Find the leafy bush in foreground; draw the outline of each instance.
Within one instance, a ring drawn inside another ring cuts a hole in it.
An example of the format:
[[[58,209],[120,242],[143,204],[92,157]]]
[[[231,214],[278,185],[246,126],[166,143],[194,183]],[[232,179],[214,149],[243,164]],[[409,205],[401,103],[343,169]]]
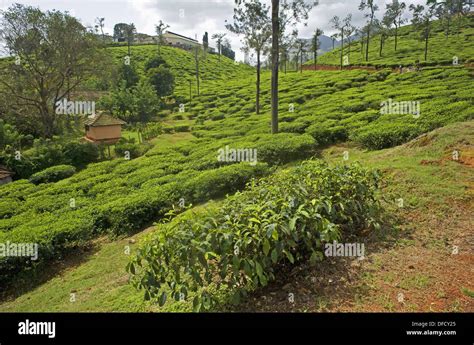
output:
[[[193,307],[196,311],[212,308],[218,300],[210,291],[214,285],[219,289],[223,286],[233,293],[233,302],[237,303],[248,292],[273,280],[277,269],[283,265],[308,259],[314,264],[323,258],[322,247],[324,243],[338,240],[346,234],[370,227],[379,227],[377,219],[379,205],[376,196],[379,178],[376,172],[366,170],[357,165],[330,168],[327,164],[317,161],[306,161],[300,166],[248,184],[247,190],[226,199],[222,206],[201,217],[189,216],[164,226],[147,239],[130,262],[127,268],[132,275],[132,282],[138,288],[145,289],[145,299],[157,299],[160,305],[165,304],[169,290],[173,299],[187,298],[189,293],[194,293]]]

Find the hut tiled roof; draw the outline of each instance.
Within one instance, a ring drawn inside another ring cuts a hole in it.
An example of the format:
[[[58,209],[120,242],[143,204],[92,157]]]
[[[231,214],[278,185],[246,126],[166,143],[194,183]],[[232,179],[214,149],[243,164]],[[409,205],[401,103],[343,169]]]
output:
[[[103,126],[118,125],[123,125],[127,123],[117,118],[115,118],[111,116],[104,113],[99,113],[94,116],[89,118],[85,121],[85,125],[87,125],[93,127]]]
[[[0,165],[0,180],[10,176],[14,175],[14,172],[10,171],[5,167]]]

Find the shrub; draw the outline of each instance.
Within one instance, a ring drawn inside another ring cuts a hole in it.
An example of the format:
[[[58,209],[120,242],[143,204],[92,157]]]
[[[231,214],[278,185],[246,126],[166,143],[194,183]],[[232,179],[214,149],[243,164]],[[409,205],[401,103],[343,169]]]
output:
[[[115,152],[117,156],[125,157],[127,155],[131,159],[136,158],[141,156],[150,148],[148,145],[135,143],[134,140],[128,140],[124,138],[121,138],[115,145]]]
[[[33,174],[29,179],[31,183],[38,184],[42,183],[55,182],[71,176],[76,172],[76,167],[69,165],[56,165],[58,166],[53,166],[37,173]]]
[[[160,67],[149,69],[147,73],[150,83],[154,88],[158,96],[162,97],[167,96],[172,94],[175,86],[174,76],[170,70],[164,66],[160,66]]]
[[[261,180],[249,183],[246,191],[226,199],[221,207],[213,209],[206,215],[181,217],[178,221],[163,226],[145,241],[127,267],[132,276],[132,281],[135,286],[145,291],[145,299],[157,299],[161,306],[167,301],[167,291],[171,290],[171,297],[178,300],[181,294],[186,299],[191,292],[195,294],[193,305],[195,310],[210,309],[218,302],[217,297],[210,293],[215,285],[224,286],[233,294],[232,300],[237,303],[246,293],[275,279],[276,271],[282,266],[308,260],[314,264],[323,258],[322,250],[323,244],[337,240],[367,227],[378,228],[379,205],[376,196],[379,179],[377,172],[368,171],[356,165],[332,168],[321,162],[308,161],[298,167]]]
[[[314,138],[322,145],[327,145],[346,140],[348,135],[346,130],[344,126],[337,125],[337,121],[332,120],[321,123],[310,125],[306,130],[306,133],[310,134]]]
[[[377,125],[365,127],[365,128],[353,134],[354,140],[360,143],[365,147],[373,150],[377,150],[397,146],[415,138],[423,132],[418,125],[406,123],[384,123],[382,124],[378,123]]]
[[[72,165],[76,167],[84,167],[89,163],[97,161],[99,157],[99,150],[97,146],[92,143],[87,142],[83,143],[77,142],[70,142],[65,144],[63,150],[65,161],[67,164]]]
[[[299,135],[284,133],[273,135],[267,135],[257,142],[258,161],[263,161],[269,164],[274,165],[287,162],[308,156],[312,150],[317,144],[315,140],[309,135]]]

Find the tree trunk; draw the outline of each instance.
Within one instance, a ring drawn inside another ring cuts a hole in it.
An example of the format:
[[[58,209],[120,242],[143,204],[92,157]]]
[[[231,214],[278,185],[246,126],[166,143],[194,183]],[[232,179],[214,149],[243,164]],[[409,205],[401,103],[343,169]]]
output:
[[[198,51],[198,47],[196,47],[195,55],[196,69],[196,74],[197,90],[197,94],[199,97],[200,93],[200,89],[199,74],[199,66]]]
[[[383,41],[383,38],[381,34],[380,42],[379,57],[382,57],[383,43],[384,39]]]
[[[397,47],[398,31],[398,26],[395,26],[395,51],[397,51]]]
[[[369,51],[370,35],[370,31],[372,23],[372,19],[371,18],[371,22],[368,28],[367,33],[366,51],[366,55],[365,60],[368,61],[369,55]]]
[[[429,38],[429,34],[427,34],[425,40],[425,49],[424,60],[427,61],[428,45]]]
[[[303,51],[301,51],[300,60],[300,73],[304,72],[303,71],[303,66],[302,68],[303,64]]]
[[[260,104],[260,68],[261,70],[260,61],[260,51],[257,51],[257,71],[256,90],[256,114],[259,114]]]
[[[314,52],[314,70],[316,70],[317,64],[317,49],[315,49]]]
[[[271,110],[272,115],[271,120],[271,125],[272,133],[274,134],[278,133],[278,68],[279,60],[278,62],[279,54],[278,56],[279,46],[279,0],[272,0],[272,65],[271,88]]]
[[[340,67],[341,71],[343,67],[343,56],[344,40],[344,32],[342,28],[341,29],[341,45],[340,62]]]
[[[447,23],[447,30],[446,34],[448,38],[449,37],[450,31],[450,17],[448,14]]]

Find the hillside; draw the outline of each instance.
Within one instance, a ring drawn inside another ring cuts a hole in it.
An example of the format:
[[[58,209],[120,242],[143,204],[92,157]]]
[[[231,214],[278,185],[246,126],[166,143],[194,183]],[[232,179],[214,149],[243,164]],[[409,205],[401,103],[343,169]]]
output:
[[[400,74],[388,68],[379,70],[324,71],[282,74],[280,78],[280,134],[270,135],[270,73],[262,73],[261,114],[255,115],[255,73],[253,67],[237,64],[227,58],[209,54],[201,63],[201,93],[198,97],[194,88],[195,61],[192,54],[175,48],[164,47],[161,54],[176,76],[176,94],[187,100],[184,112],[179,112],[177,105],[166,113],[165,123],[170,126],[185,124],[181,132],[161,135],[150,143],[153,147],[143,156],[130,160],[120,158],[89,165],[69,178],[53,183],[33,184],[26,180],[20,180],[0,187],[0,242],[40,243],[40,260],[35,262],[15,257],[0,257],[0,279],[27,288],[53,277],[38,289],[53,296],[63,280],[56,270],[48,273],[48,266],[63,257],[71,267],[66,267],[70,291],[64,290],[58,298],[83,288],[97,292],[96,298],[83,305],[81,310],[140,310],[149,308],[126,283],[125,273],[119,269],[129,258],[121,255],[128,240],[121,239],[142,231],[158,221],[163,221],[178,204],[204,204],[241,190],[254,178],[273,176],[284,168],[315,156],[326,155],[333,145],[345,143],[351,155],[371,158],[366,162],[373,167],[389,170],[389,165],[405,157],[397,147],[433,130],[459,122],[470,123],[460,132],[457,124],[451,127],[452,141],[444,147],[436,146],[430,154],[437,157],[450,145],[456,145],[464,139],[469,154],[472,134],[470,122],[474,115],[472,70],[463,66],[427,67],[421,71]],[[425,177],[430,165],[418,173],[419,157],[426,152],[411,151],[409,146],[402,146],[413,159],[410,163],[407,180],[397,180],[387,188],[391,190]],[[222,161],[216,158],[219,150],[227,147],[238,149],[256,149],[258,154],[253,162]],[[142,75],[144,63],[156,53],[156,46],[132,46],[131,60]],[[42,309],[33,300],[24,307],[45,310],[76,310],[80,304],[65,307],[60,299]],[[456,183],[451,189],[447,187],[425,201],[431,205],[439,197],[452,197],[461,187]],[[96,279],[102,276],[111,277],[108,283],[118,289],[109,298]],[[127,52],[126,46],[106,49],[119,65]],[[457,45],[460,58],[472,58],[472,46],[461,40]],[[414,107],[382,110],[381,103],[396,104],[392,102],[410,102]],[[419,187],[422,195],[441,183],[433,177],[432,185]],[[189,80],[193,82],[193,100],[188,100]],[[400,51],[406,49],[403,42],[410,42],[407,34],[401,38]],[[399,152],[383,164],[386,152]],[[463,37],[470,37],[470,28],[464,31]],[[421,200],[415,200],[414,207],[422,206]],[[462,280],[463,287],[472,289],[466,281]],[[416,55],[404,56],[406,63]],[[118,296],[123,293],[127,295],[123,300]],[[106,238],[118,239],[110,243]],[[12,286],[1,286],[7,291]],[[364,151],[384,149],[391,151]],[[181,307],[172,304],[171,309]],[[14,303],[9,308],[18,308]]]
[[[193,53],[178,48],[163,46],[160,50],[161,55],[175,76],[176,89],[175,94],[189,97],[189,81],[192,81],[192,86],[193,94],[197,94],[196,87],[196,68],[195,57]],[[226,80],[230,80],[244,76],[246,76],[255,69],[247,65],[235,62],[227,57],[208,53],[209,54],[199,56],[199,72],[201,83],[201,87],[204,88],[207,81]],[[139,73],[143,75],[145,63],[157,54],[158,50],[157,46],[153,45],[135,45],[131,47],[131,56],[130,63],[135,64]],[[116,64],[123,63],[124,57],[128,55],[128,50],[126,46],[120,47],[111,47],[106,49],[110,53]]]
[[[397,67],[400,65],[405,66],[414,65],[415,61],[419,60],[422,65],[434,65],[439,64],[448,65],[452,64],[454,56],[457,56],[460,64],[472,63],[474,55],[474,15],[469,15],[465,20],[462,26],[458,32],[453,28],[450,37],[446,36],[438,21],[434,21],[429,41],[428,58],[426,62],[424,60],[424,42],[419,39],[421,33],[415,32],[412,25],[403,26],[399,31],[398,44],[397,50],[394,49],[395,38],[391,36],[385,40],[382,56],[379,55],[380,45],[380,35],[376,34],[371,39],[369,49],[369,61],[365,62],[365,45],[362,53],[360,41],[354,41],[351,45],[350,52],[347,42],[344,48],[344,55],[348,56],[350,65],[362,66]],[[318,64],[340,66],[340,47],[332,51],[324,54],[318,58]],[[310,60],[304,65],[312,65],[314,60]]]
[[[468,212],[473,203],[472,170],[474,123],[472,121],[453,124],[429,133],[401,146],[381,151],[365,151],[350,145],[338,145],[322,150],[322,158],[333,164],[340,164],[343,151],[349,150],[350,162],[357,161],[364,165],[383,171],[386,181],[382,190],[386,206],[397,220],[394,229],[365,238],[367,245],[365,260],[326,260],[314,267],[304,264],[295,268],[289,275],[283,275],[264,289],[253,294],[234,310],[251,311],[472,311],[472,294],[474,290],[469,269],[472,264],[472,248],[469,244],[469,233],[473,225]],[[128,246],[132,256],[145,238],[160,231],[161,224],[131,237],[113,241],[103,238],[84,251],[77,251],[74,256],[52,266],[47,272],[53,277],[26,293],[17,290],[14,296],[0,305],[1,311],[191,311],[191,302],[173,302],[161,307],[142,300],[142,293],[128,284],[128,275],[124,269],[131,257],[124,252]],[[176,220],[190,212],[200,213],[220,206],[221,201],[196,207],[179,216]],[[458,149],[462,152],[460,162],[451,161],[450,156],[451,149]],[[287,303],[287,292],[295,291],[295,304]],[[395,201],[399,198],[406,200],[403,208],[398,208]],[[399,292],[405,295],[404,303],[396,302]],[[459,246],[459,255],[452,255],[453,245]],[[76,299],[71,302],[72,293]]]

